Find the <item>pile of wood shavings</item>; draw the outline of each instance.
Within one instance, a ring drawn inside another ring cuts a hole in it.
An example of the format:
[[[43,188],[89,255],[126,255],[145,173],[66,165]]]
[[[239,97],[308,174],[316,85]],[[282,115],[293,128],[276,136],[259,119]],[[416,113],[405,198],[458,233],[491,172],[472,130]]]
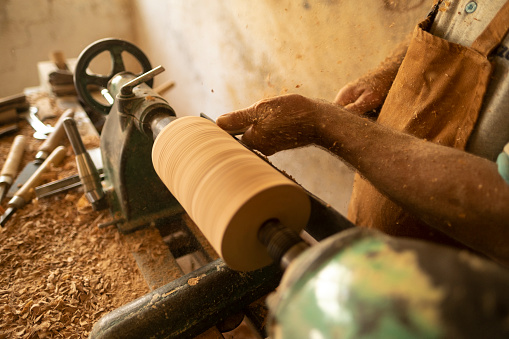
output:
[[[86,202],[81,197],[81,193],[71,192],[63,197],[32,202],[32,206],[16,213],[0,234],[0,265],[2,273],[0,277],[0,307],[3,312],[3,321],[0,325],[0,337],[39,338],[47,337],[78,338],[87,337],[94,323],[103,315],[114,309],[147,293],[148,289],[138,271],[134,260],[123,243],[119,233],[115,228],[101,229],[97,228],[98,223],[108,218],[107,212],[98,213],[90,211]]]
[[[35,199],[22,209],[17,211],[0,232],[0,309],[4,315],[0,327],[0,338],[86,338],[94,324],[105,314],[147,293],[148,289],[122,237],[115,228],[99,229],[98,224],[110,220],[108,211],[94,212],[80,190],[72,191],[40,200]],[[46,182],[77,173],[72,149],[68,147],[68,154],[62,167],[55,168],[45,175]],[[38,143],[31,138],[25,154],[23,166],[34,157]],[[0,154],[7,154],[14,136],[0,140]],[[20,133],[28,136],[34,132],[24,125]],[[1,167],[5,159],[0,159]]]

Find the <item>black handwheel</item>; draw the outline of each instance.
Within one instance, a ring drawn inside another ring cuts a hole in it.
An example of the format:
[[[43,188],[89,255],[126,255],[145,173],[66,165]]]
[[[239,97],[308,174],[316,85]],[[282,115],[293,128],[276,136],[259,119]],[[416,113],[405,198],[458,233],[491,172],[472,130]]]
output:
[[[139,63],[143,70],[138,76],[151,70],[151,65],[147,57],[138,47],[131,43],[120,39],[108,38],[94,42],[84,49],[78,58],[74,74],[74,82],[79,99],[87,111],[91,111],[97,115],[107,115],[112,107],[103,104],[94,99],[89,89],[89,85],[96,86],[102,89],[106,89],[109,81],[117,74],[126,70],[122,55],[123,51],[131,54]],[[107,75],[93,74],[88,73],[87,70],[90,64],[97,56],[105,51],[109,52],[112,64],[111,73]],[[153,78],[145,83],[151,87],[153,84]]]

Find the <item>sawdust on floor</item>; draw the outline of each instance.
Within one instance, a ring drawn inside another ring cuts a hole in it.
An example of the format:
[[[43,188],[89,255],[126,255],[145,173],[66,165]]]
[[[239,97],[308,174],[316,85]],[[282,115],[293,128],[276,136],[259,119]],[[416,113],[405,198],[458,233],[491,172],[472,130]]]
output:
[[[120,234],[114,227],[99,229],[97,224],[110,220],[109,211],[94,212],[79,190],[74,190],[51,197],[39,200],[35,199],[22,209],[17,211],[0,232],[0,309],[4,315],[0,327],[0,338],[86,338],[94,325],[103,315],[149,292],[149,290]],[[44,176],[47,182],[77,173],[74,156],[67,142],[68,151],[62,167],[54,168]],[[33,160],[37,149],[41,142],[31,137],[32,131],[26,123],[20,121],[20,133],[29,136],[28,144],[20,170],[28,161]],[[0,167],[2,167],[14,136],[0,138]],[[86,148],[97,146],[97,140],[85,140]],[[4,208],[8,200],[2,202]]]

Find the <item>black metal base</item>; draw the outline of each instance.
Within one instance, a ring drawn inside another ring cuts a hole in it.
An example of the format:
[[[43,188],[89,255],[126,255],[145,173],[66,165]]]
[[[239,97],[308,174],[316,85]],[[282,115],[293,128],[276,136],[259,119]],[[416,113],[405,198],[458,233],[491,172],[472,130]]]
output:
[[[281,278],[281,271],[274,265],[249,273],[233,271],[220,259],[219,259],[154,291],[128,304],[113,311],[102,318],[93,327],[90,338],[177,338],[191,338],[205,331],[227,317],[242,310],[248,305],[274,290],[278,285]]]

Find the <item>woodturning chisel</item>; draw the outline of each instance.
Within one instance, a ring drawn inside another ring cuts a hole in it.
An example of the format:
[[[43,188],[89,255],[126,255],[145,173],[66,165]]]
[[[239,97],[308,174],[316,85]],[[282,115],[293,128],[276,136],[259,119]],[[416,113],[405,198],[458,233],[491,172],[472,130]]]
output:
[[[14,140],[7,157],[0,173],[0,203],[3,199],[7,191],[12,184],[14,180],[15,175],[18,169],[25,149],[26,139],[24,135],[19,135],[14,138]]]
[[[8,191],[6,196],[10,198],[14,197],[19,187],[21,187],[32,175],[50,154],[62,141],[65,135],[65,130],[63,126],[63,120],[74,115],[74,109],[67,109],[59,118],[55,125],[54,130],[38,149],[34,160],[25,165],[25,166],[18,175],[14,183]]]
[[[29,179],[16,193],[13,198],[9,201],[8,206],[5,212],[0,218],[0,226],[4,226],[5,224],[18,208],[22,208],[24,206],[31,200],[33,193],[33,188],[41,183],[43,179],[42,174],[48,171],[52,165],[57,165],[63,160],[66,154],[66,148],[63,146],[59,146],[54,150]]]

